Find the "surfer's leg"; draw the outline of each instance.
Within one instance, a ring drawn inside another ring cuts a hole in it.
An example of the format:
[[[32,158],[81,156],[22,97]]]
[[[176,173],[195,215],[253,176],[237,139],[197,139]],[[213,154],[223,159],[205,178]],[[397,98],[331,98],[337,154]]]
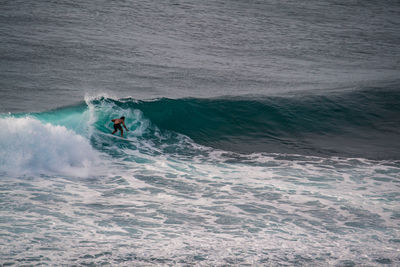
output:
[[[119,128],[118,125],[114,124],[114,131],[111,133],[114,134],[118,131]]]
[[[124,130],[120,129],[121,133],[121,137],[123,137],[123,131]]]

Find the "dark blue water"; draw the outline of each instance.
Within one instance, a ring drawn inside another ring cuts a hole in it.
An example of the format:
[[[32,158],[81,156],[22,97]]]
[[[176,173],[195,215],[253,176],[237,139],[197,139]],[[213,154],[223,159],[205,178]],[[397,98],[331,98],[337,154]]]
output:
[[[323,91],[348,89],[356,90],[371,86],[386,86],[387,82],[398,81],[399,67],[399,6],[397,1],[367,1],[359,2],[337,1],[309,1],[301,3],[297,1],[186,1],[81,1],[74,3],[63,1],[2,1],[0,17],[1,44],[0,49],[0,86],[2,94],[1,112],[43,110],[81,101],[86,93],[93,95],[106,92],[118,98],[129,96],[138,99],[160,97],[179,98],[192,96],[207,98],[215,96],[253,94],[270,95],[302,90]]]
[[[231,266],[399,266],[400,128],[400,4],[395,1],[76,1],[0,1],[0,265],[14,265]],[[111,119],[125,116],[128,129],[125,140],[110,134],[113,129]]]

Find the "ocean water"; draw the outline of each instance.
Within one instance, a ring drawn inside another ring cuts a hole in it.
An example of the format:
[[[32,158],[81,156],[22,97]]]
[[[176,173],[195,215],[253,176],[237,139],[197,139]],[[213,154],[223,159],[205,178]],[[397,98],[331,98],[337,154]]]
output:
[[[0,266],[86,266],[400,266],[400,4],[396,1],[150,1],[26,1],[0,1]],[[111,119],[125,116],[128,129],[125,138],[110,134],[113,129]]]

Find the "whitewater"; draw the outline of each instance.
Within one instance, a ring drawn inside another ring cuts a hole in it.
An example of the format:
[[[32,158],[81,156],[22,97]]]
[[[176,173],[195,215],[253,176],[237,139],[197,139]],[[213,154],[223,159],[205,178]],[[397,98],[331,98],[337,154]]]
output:
[[[129,98],[120,100],[99,96],[86,99],[85,103],[40,113],[4,115],[0,118],[1,134],[0,151],[1,165],[2,239],[6,245],[2,247],[0,258],[5,265],[21,264],[94,265],[281,265],[330,265],[351,266],[361,264],[398,264],[399,212],[398,208],[400,163],[396,160],[378,160],[352,157],[320,156],[263,152],[246,154],[214,148],[196,143],[189,136],[156,126],[136,105],[149,105],[153,107],[167,100],[137,101]],[[125,139],[110,135],[112,128],[111,117],[127,116],[127,126],[130,131]]]

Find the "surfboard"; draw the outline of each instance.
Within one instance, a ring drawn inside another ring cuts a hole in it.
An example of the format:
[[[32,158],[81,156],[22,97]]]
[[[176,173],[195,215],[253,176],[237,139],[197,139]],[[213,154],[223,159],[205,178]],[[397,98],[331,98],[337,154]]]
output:
[[[134,140],[130,140],[127,136],[125,132],[124,134],[124,137],[121,137],[119,133],[119,135],[115,134],[114,135],[110,133],[106,133],[99,131],[100,132],[96,132],[104,136],[111,137],[116,139],[121,140],[132,142]]]

